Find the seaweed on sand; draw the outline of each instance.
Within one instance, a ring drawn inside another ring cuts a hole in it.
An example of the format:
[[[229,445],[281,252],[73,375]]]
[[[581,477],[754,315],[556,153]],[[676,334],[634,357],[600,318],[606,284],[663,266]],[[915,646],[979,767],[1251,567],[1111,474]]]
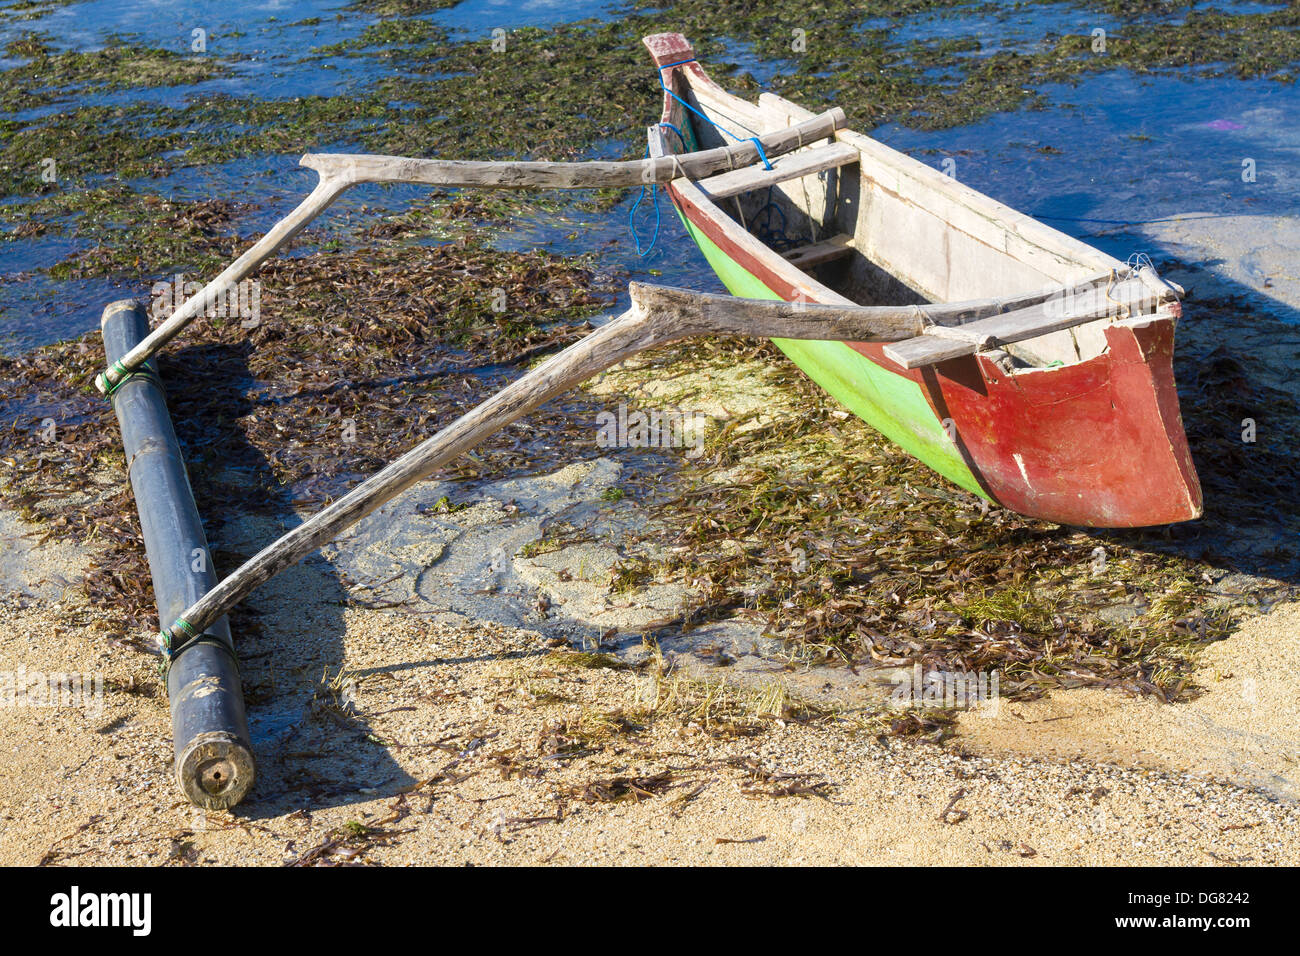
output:
[[[160,368],[195,489],[209,524],[278,507],[286,488],[302,505],[327,501],[496,390],[539,353],[561,347],[587,331],[585,316],[608,301],[612,288],[582,261],[539,253],[509,254],[495,251],[478,235],[435,246],[411,246],[405,228],[390,228],[347,256],[321,253],[273,262],[261,272],[261,316],[252,324],[237,317],[203,319],[185,343],[160,355]],[[147,570],[112,413],[90,384],[104,358],[97,333],[0,361],[0,505],[16,509],[45,533],[90,543],[98,549],[85,583],[91,602],[118,614],[122,626],[141,630],[153,624]],[[530,428],[552,437],[587,428],[572,399],[551,404],[447,469],[447,477],[471,477],[485,472],[547,470],[572,460],[574,448],[600,453],[592,442],[520,442]],[[262,473],[272,487],[249,486]]]

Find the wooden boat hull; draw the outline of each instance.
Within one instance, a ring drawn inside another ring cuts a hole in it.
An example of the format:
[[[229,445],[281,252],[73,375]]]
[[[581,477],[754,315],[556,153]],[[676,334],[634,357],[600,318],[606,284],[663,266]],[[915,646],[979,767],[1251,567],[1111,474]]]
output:
[[[955,484],[1019,513],[1064,524],[1092,527],[1148,526],[1194,519],[1202,513],[1201,492],[1183,430],[1172,370],[1174,309],[1104,326],[1105,346],[1092,358],[1057,367],[1010,375],[982,353],[910,371],[887,359],[880,344],[779,340],[773,342],[813,380],[871,426]],[[798,270],[743,229],[694,184],[679,179],[666,188],[692,238],[723,283],[738,297],[847,301]],[[1036,263],[1037,274],[1065,282],[1085,271],[1105,271],[1113,260],[1059,233],[1038,242],[1059,244],[1060,272]],[[681,35],[665,34],[645,39],[667,83],[676,71],[688,71],[691,84],[712,86]],[[666,94],[663,121],[682,128],[683,107]],[[916,163],[870,140],[874,149],[891,153],[889,163]],[[967,189],[1005,218],[1009,210]],[[967,298],[989,293],[964,289],[946,298]]]

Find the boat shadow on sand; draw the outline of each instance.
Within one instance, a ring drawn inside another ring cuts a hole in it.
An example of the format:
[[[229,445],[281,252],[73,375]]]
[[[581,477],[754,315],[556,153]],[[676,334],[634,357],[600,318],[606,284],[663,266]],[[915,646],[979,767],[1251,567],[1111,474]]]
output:
[[[1136,548],[1203,562],[1215,569],[1206,573],[1225,595],[1255,595],[1246,601],[1265,607],[1300,592],[1300,510],[1294,505],[1294,491],[1300,481],[1300,378],[1293,372],[1300,357],[1300,308],[1225,276],[1222,260],[1185,261],[1186,248],[1153,248],[1145,241],[1164,276],[1185,286],[1184,317],[1178,326],[1175,371],[1184,426],[1203,491],[1204,515],[1197,521],[1151,529],[1097,532],[1099,539],[1115,539]]]
[[[248,798],[231,812],[249,820],[393,796],[417,781],[399,766],[354,702],[356,676],[342,670],[347,594],[340,571],[318,553],[279,574],[232,614],[232,627],[239,656],[258,777]],[[281,484],[270,462],[233,424],[246,416],[263,413],[247,393],[254,380],[247,368],[252,345],[195,345],[163,359],[163,378],[174,382],[182,371],[187,385],[168,398],[219,573],[228,573],[271,540],[302,522],[291,489]]]

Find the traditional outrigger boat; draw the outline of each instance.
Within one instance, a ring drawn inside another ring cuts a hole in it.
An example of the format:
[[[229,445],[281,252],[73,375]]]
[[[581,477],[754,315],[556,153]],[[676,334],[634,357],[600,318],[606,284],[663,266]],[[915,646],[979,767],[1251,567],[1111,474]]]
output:
[[[1201,491],[1183,429],[1172,367],[1175,321],[1181,312],[1176,297],[1157,298],[1087,322],[990,349],[952,351],[963,325],[906,348],[882,343],[773,340],[778,347],[816,382],[866,422],[951,481],[1014,511],[1066,524],[1097,527],[1148,526],[1194,519],[1202,513]],[[1124,272],[1124,264],[860,133],[840,128],[832,137],[774,160],[696,181],[675,179],[666,188],[691,236],[723,283],[736,296],[847,305],[897,304],[1014,297],[1046,286],[1067,288]],[[711,81],[685,37],[669,32],[644,38],[665,87],[661,124],[650,133],[651,156],[664,156],[722,145],[725,133],[741,140],[807,120],[813,114],[769,92],[752,104]]]
[[[1179,292],[1146,264],[1125,265],[846,128],[843,110],[815,115],[768,93],[752,105],[712,84],[680,33],[646,37],[665,91],[662,121],[649,129],[650,155],[645,161],[563,163],[450,161],[390,156],[308,154],[301,161],[321,177],[311,194],[198,293],[150,331],[142,304],[127,300],[106,307],[103,325],[109,367],[95,379],[120,418],[154,583],[173,719],[177,781],[193,803],[216,808],[233,806],[252,785],[254,766],[227,612],[258,586],[526,412],[634,354],[694,335],[769,337],[817,382],[874,427],[960,486],[1024,514],[1084,526],[1137,526],[1192,519],[1201,513],[1200,490],[1182,429],[1171,364]],[[663,184],[707,260],[737,298],[632,283],[630,308],[530,371],[269,545],[224,579],[191,573],[190,555],[207,547],[152,356],[352,186],[370,181],[484,188],[585,188]]]

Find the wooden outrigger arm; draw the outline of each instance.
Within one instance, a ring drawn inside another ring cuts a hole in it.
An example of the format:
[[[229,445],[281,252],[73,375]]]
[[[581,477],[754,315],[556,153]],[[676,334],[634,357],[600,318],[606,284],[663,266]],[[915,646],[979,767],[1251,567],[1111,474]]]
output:
[[[896,342],[921,338],[938,317],[957,321],[1001,313],[1009,301],[1021,308],[1001,316],[1001,321],[1022,314],[1030,326],[1052,300],[1050,290],[1010,300],[991,300],[940,306],[893,306],[873,307],[746,299],[636,283],[630,284],[631,308],[545,361],[256,554],[196,602],[161,634],[174,655],[263,583],[334,538],[391,499],[544,402],[640,352],[697,335],[819,340]],[[1096,318],[1095,312],[1074,314],[1073,325]],[[1060,328],[1059,309],[1048,309],[1048,318]],[[1151,289],[1148,304],[1155,301],[1156,291]]]
[[[95,385],[104,394],[138,369],[189,324],[294,237],[351,186],[366,183],[399,182],[464,188],[573,189],[623,187],[663,184],[680,177],[699,179],[724,170],[748,166],[829,137],[848,122],[842,109],[836,107],[810,120],[728,146],[679,155],[614,162],[475,162],[358,154],[305,154],[299,163],[318,172],[321,178],[312,192],[293,210],[201,290],[189,298],[138,345],[95,378]]]
[[[523,415],[600,372],[641,352],[694,335],[716,335],[876,341],[906,338],[921,326],[913,310],[856,308],[737,298],[631,283],[632,308],[545,361],[256,554],[184,612],[176,622],[164,627],[165,646],[175,655],[257,587],[334,538],[391,499]]]

